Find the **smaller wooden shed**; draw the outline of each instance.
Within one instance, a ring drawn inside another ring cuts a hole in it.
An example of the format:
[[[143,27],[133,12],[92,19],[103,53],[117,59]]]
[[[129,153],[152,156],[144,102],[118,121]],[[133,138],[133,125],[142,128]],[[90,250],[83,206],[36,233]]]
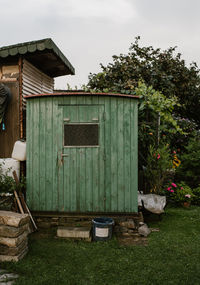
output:
[[[40,40],[22,43],[9,46],[0,47],[0,84],[3,84],[11,90],[11,101],[8,106],[7,112],[4,120],[6,129],[3,131],[0,124],[0,158],[12,157],[11,155],[15,141],[19,139],[25,138],[25,117],[26,103],[25,96],[32,94],[45,92],[52,93],[54,89],[54,77],[71,74],[71,75],[76,72],[71,64],[56,45],[50,38]]]
[[[41,94],[26,97],[27,101],[27,201],[31,211],[40,211],[74,213],[137,213],[138,169],[138,149],[137,145],[138,137],[137,131],[138,119],[138,97],[132,95],[99,93],[69,92],[67,93]]]

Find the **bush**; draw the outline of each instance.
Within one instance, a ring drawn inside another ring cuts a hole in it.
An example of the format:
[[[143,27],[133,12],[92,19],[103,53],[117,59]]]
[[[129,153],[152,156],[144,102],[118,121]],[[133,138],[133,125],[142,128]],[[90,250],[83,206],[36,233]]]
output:
[[[166,179],[169,175],[169,173],[174,172],[173,167],[173,160],[171,156],[169,146],[167,145],[161,145],[157,148],[153,147],[155,146],[150,146],[149,155],[148,153],[147,162],[147,166],[145,170],[145,176],[147,180],[149,186],[150,192],[153,192],[159,194],[163,188],[164,183]]]
[[[2,167],[1,163],[0,166],[0,193],[8,193],[13,192],[13,191],[15,187],[15,182],[13,178],[7,175],[7,173],[3,174]]]
[[[192,188],[197,188],[200,183],[200,160],[199,162],[200,154],[200,141],[198,137],[197,137],[190,140],[184,152],[181,156],[181,164],[176,173],[176,179],[180,181],[183,180]]]
[[[167,200],[170,201],[172,201],[179,205],[183,204],[185,202],[192,202],[195,196],[194,195],[191,188],[183,182],[180,183],[176,185],[175,183],[171,183],[165,190],[165,195],[167,196]]]
[[[193,204],[198,205],[200,205],[200,184],[199,187],[193,189],[193,191],[192,191],[194,196],[193,200]]]
[[[1,174],[0,177],[0,193],[11,193],[15,190],[16,186],[16,184],[13,178],[6,175]]]
[[[19,191],[24,191],[24,190],[26,187],[26,181],[24,177],[22,175],[21,180],[17,185],[16,183],[14,179],[15,178],[10,177],[7,171],[4,175],[3,173],[1,163],[0,166],[0,194],[3,193],[13,193],[14,190]]]

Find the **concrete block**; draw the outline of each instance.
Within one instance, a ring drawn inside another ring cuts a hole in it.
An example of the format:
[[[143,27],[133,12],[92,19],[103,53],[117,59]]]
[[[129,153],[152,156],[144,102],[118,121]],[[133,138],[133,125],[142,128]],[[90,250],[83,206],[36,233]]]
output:
[[[58,237],[67,238],[72,238],[77,239],[75,238],[82,239],[89,239],[90,237],[90,228],[82,227],[58,227],[57,231],[57,235]]]

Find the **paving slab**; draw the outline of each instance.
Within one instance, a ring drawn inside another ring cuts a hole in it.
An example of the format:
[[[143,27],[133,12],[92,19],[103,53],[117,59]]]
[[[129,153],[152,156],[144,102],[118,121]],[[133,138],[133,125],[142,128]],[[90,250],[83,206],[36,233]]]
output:
[[[75,238],[82,239],[90,239],[90,228],[82,227],[58,227],[57,232],[57,237],[66,238],[70,238],[77,239]]]

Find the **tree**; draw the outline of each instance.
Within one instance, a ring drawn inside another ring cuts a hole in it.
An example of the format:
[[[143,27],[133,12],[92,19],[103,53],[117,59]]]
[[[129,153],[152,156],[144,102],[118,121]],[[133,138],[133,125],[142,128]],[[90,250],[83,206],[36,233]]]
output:
[[[122,54],[113,56],[113,62],[104,67],[101,63],[102,72],[95,74],[90,73],[87,87],[91,89],[102,91],[128,93],[134,93],[139,81],[143,80],[147,86],[151,86],[156,90],[161,92],[168,98],[177,97],[180,104],[176,106],[174,112],[177,116],[187,118],[196,122],[200,127],[200,113],[197,111],[200,107],[200,82],[199,69],[196,63],[193,63],[187,66],[180,53],[176,53],[176,47],[171,47],[163,51],[160,49],[155,49],[151,46],[145,47],[140,47],[139,42],[140,37],[137,37],[131,46],[127,55]]]

